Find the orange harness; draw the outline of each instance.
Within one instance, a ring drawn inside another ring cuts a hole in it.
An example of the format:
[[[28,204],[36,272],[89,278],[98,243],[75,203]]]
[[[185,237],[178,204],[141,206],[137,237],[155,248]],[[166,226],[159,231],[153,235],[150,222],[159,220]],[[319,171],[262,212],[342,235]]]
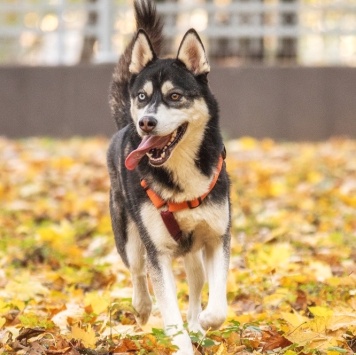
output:
[[[162,219],[173,239],[178,242],[182,235],[182,232],[172,212],[180,211],[186,209],[193,209],[199,207],[203,201],[213,189],[219,177],[223,164],[225,157],[225,148],[221,156],[220,156],[215,174],[209,186],[208,191],[201,196],[195,199],[188,201],[179,202],[179,203],[168,201],[163,199],[152,190],[144,179],[141,180],[141,186],[143,187],[154,206],[158,209],[164,206],[167,206],[167,210],[161,211],[161,215]]]

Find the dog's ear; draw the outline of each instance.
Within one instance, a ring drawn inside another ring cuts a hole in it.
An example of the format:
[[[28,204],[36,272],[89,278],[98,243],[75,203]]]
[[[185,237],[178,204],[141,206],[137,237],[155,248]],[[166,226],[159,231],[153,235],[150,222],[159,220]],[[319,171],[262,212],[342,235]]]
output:
[[[178,51],[177,59],[184,63],[188,70],[190,70],[194,75],[207,74],[210,70],[210,66],[207,59],[204,47],[198,34],[194,29],[190,29],[183,38]]]
[[[131,61],[129,66],[129,70],[131,74],[136,74],[140,73],[143,68],[150,62],[156,58],[156,55],[153,49],[150,41],[147,35],[144,30],[140,29],[138,32],[132,48]]]

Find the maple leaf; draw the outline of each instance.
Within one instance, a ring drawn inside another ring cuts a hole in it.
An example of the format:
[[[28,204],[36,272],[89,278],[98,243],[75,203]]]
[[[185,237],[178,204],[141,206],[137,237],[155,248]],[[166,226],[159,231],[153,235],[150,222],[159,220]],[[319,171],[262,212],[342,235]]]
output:
[[[85,329],[80,328],[82,327],[76,326],[72,326],[71,330],[67,337],[69,338],[67,339],[73,339],[80,340],[86,348],[94,348],[96,343],[97,339],[95,332],[90,325]]]
[[[335,331],[341,329],[345,329],[353,327],[356,327],[356,312],[352,308],[340,307],[336,307],[333,311],[330,320],[328,324],[328,329],[332,330],[330,331]]]
[[[262,350],[265,351],[273,350],[278,349],[282,349],[292,344],[292,342],[281,335],[275,330],[274,329],[270,329],[268,330],[263,332],[263,340],[264,344]]]
[[[107,312],[111,303],[110,297],[108,294],[104,294],[97,292],[93,292],[91,293],[87,293],[84,298],[84,302],[85,306],[91,306],[92,311],[96,314],[99,314],[103,312]]]

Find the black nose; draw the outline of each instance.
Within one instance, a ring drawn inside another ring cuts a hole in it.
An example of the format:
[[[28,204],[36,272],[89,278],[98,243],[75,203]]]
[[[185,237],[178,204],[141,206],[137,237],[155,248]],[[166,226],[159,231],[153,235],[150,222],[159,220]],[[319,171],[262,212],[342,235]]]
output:
[[[139,126],[143,132],[144,131],[146,133],[150,133],[156,126],[157,125],[157,121],[154,117],[150,116],[143,116],[139,121]]]

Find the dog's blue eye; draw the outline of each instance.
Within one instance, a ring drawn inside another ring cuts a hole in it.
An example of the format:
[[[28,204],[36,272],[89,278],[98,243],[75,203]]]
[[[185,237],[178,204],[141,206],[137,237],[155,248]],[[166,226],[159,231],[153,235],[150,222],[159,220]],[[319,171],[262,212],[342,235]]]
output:
[[[142,93],[139,93],[138,96],[139,101],[144,101],[146,98],[146,94]]]

